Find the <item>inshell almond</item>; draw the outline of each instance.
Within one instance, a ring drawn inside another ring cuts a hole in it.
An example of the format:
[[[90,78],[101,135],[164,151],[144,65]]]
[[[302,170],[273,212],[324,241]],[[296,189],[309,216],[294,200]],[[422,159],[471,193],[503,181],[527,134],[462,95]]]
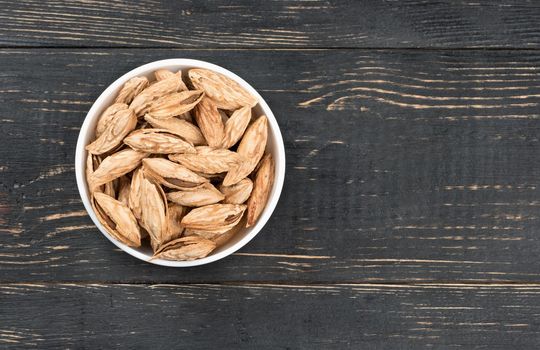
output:
[[[231,204],[242,204],[246,202],[250,196],[252,192],[253,186],[253,182],[248,178],[246,178],[233,185],[229,186],[223,186],[223,185],[219,187],[220,192],[224,194],[225,198],[223,202]]]
[[[164,241],[167,236],[168,229],[167,214],[168,207],[165,196],[161,187],[153,183],[147,179],[143,177],[141,186],[142,192],[140,197],[141,207],[141,218],[142,224],[150,236],[151,245],[154,251],[156,251]]]
[[[122,88],[115,99],[115,103],[121,103],[130,104],[136,96],[144,90],[149,84],[149,80],[145,77],[134,77],[127,81]]]
[[[113,155],[106,157],[88,179],[91,192],[96,188],[102,185],[110,182],[119,177],[128,173],[139,166],[143,158],[147,157],[149,154],[144,152],[140,152],[130,149],[126,149],[115,153]]]
[[[215,241],[217,241],[217,238],[223,235],[229,236],[237,232],[242,228],[245,227],[245,216],[242,216],[239,220],[227,225],[210,230],[185,229],[184,235],[187,236],[197,235],[201,237]]]
[[[154,75],[156,79],[156,82],[170,78],[173,76],[177,76],[180,80],[181,82],[180,87],[177,91],[185,91],[189,90],[187,86],[185,84],[182,79],[182,71],[180,70],[175,73],[172,72],[166,69],[161,69],[154,72]]]
[[[97,187],[92,190],[92,186],[88,186],[90,187],[92,191],[97,192],[105,193],[105,194],[114,198],[116,198],[116,190],[115,181],[117,180],[113,180]],[[93,156],[94,162],[94,169],[98,168],[102,161],[100,156],[95,155]],[[88,182],[90,183],[90,179]]]
[[[168,94],[159,98],[152,103],[147,112],[149,114],[156,119],[167,119],[190,111],[200,102],[204,95],[204,92],[200,90],[194,90],[192,91],[188,91],[176,92]]]
[[[161,69],[154,72],[155,78],[156,76],[156,81],[164,80],[171,77],[171,76],[176,75],[181,79],[182,73],[181,71],[176,72],[178,73],[173,73],[170,71],[166,69]],[[189,112],[186,112],[176,117],[186,120],[190,122],[193,121]],[[182,81],[181,85],[178,91],[185,91],[189,90],[187,86],[185,85],[183,81]],[[160,128],[164,128],[168,129],[170,128],[153,125],[155,126],[153,127]],[[197,143],[192,141],[192,143],[197,144]]]
[[[224,138],[222,144],[222,148],[228,149],[236,144],[242,137],[251,119],[251,107],[245,106],[233,112],[231,116],[227,121],[225,125],[225,129]]]
[[[154,75],[156,79],[156,81],[159,81],[164,80],[173,76],[174,76],[174,73],[169,70],[165,69],[159,69],[154,72]]]
[[[214,230],[227,225],[234,224],[240,220],[246,208],[246,205],[222,204],[214,204],[194,209],[183,218],[182,223],[187,229],[204,230]]]
[[[245,160],[238,165],[232,168],[227,174],[223,182],[223,186],[229,186],[238,182],[249,175],[254,170],[262,156],[266,147],[268,133],[267,128],[267,118],[263,115],[250,125],[246,131],[237,149],[237,153],[242,156]]]
[[[99,186],[93,187],[90,184],[90,176],[93,174],[94,170],[98,168],[101,163],[101,159],[99,156],[88,153],[86,173],[87,178],[91,192],[91,195],[93,195],[93,192],[101,192],[106,194],[114,198],[115,194],[114,181],[111,181]]]
[[[223,194],[219,191],[210,183],[207,183],[202,186],[196,189],[188,191],[179,191],[171,192],[167,193],[167,199],[172,202],[177,203],[184,206],[191,207],[198,207],[217,203],[225,198]]]
[[[221,116],[212,100],[204,98],[194,107],[194,115],[197,123],[209,146],[216,148],[220,148],[224,135],[224,127]]]
[[[168,230],[166,236],[164,237],[163,242],[166,243],[172,240],[180,237],[184,231],[184,227],[181,225],[181,221],[187,212],[187,208],[175,203],[168,203],[167,219],[168,225]]]
[[[204,90],[208,97],[212,99],[218,108],[230,110],[235,110],[245,106],[253,107],[258,103],[257,99],[249,93],[237,83],[233,80],[221,74],[204,69],[192,69],[187,73],[193,85],[198,89]]]
[[[267,154],[263,159],[255,177],[252,194],[247,203],[247,222],[246,227],[252,226],[256,222],[267,203],[270,191],[273,185],[275,169],[275,166],[273,158],[271,154]]]
[[[167,154],[172,153],[196,153],[194,146],[183,137],[171,131],[163,129],[140,129],[132,132],[124,139],[124,143],[132,148],[143,152]]]
[[[138,220],[142,220],[142,215],[141,202],[140,197],[142,193],[142,181],[144,178],[142,168],[138,168],[133,172],[132,181],[131,179],[129,198],[128,197],[129,206],[132,211],[134,215]]]
[[[171,118],[167,119],[157,119],[147,113],[144,118],[149,123],[155,128],[164,129],[172,131],[172,132],[185,138],[186,140],[194,145],[203,145],[207,143],[199,128],[190,122],[176,117]]]
[[[118,193],[117,200],[129,207],[129,198],[130,194],[131,182],[128,176],[124,175],[118,179]]]
[[[221,234],[214,236],[210,239],[216,243],[217,247],[219,247],[223,245],[227,242],[235,235],[242,230],[245,226],[245,216],[243,216],[241,220],[238,221],[238,223],[227,231]]]
[[[184,236],[197,235],[209,239],[213,240],[219,236],[224,234],[237,227],[241,221],[244,223],[243,228],[246,220],[244,215],[240,216],[234,221],[225,225],[217,227],[210,229],[205,229],[203,230],[199,229],[195,229],[189,228],[184,231]]]
[[[157,82],[149,86],[136,96],[131,103],[130,106],[135,112],[136,116],[141,116],[145,114],[150,106],[154,103],[153,102],[161,97],[180,90],[184,84],[180,76],[175,74],[175,75],[163,80]]]
[[[94,194],[96,213],[100,221],[111,235],[126,245],[134,247],[139,247],[141,243],[141,239],[139,227],[135,218],[130,210],[126,205],[105,194],[98,192]]]
[[[114,119],[118,113],[129,108],[127,104],[123,103],[114,103],[106,109],[101,115],[97,123],[96,130],[96,138],[100,137],[107,127],[110,121]]]
[[[125,109],[117,112],[112,120],[110,120],[105,129],[97,139],[85,147],[91,154],[102,154],[110,151],[117,147],[121,144],[124,137],[134,130],[137,124],[137,118],[132,109]]]
[[[196,147],[197,153],[195,154],[175,154],[169,155],[169,159],[179,163],[191,170],[208,174],[216,174],[229,171],[233,167],[239,164],[243,159],[235,152],[223,149],[213,149],[210,147],[201,146]]]
[[[152,178],[160,184],[170,188],[184,190],[188,190],[197,188],[203,184],[209,182],[209,180],[196,174],[183,166],[162,158],[148,158],[143,160],[144,170],[146,175]]]
[[[86,175],[86,177],[88,180],[93,173],[95,168],[96,169],[97,169],[98,165],[95,159],[96,156],[91,154],[92,153],[88,153],[87,156],[85,173]]]
[[[153,259],[158,258],[166,260],[176,260],[189,261],[205,257],[216,248],[216,244],[209,240],[196,236],[192,236],[188,237],[184,237],[176,239],[166,244],[157,251],[153,257]]]

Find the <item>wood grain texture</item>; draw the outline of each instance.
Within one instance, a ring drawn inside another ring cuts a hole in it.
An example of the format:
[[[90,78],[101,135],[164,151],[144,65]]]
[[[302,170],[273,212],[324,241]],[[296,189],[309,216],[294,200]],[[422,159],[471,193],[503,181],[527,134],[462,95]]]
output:
[[[0,65],[4,68],[0,80],[0,236],[0,282],[44,281],[193,282],[234,281],[298,281],[315,282],[390,281],[539,281],[539,196],[540,169],[539,148],[540,53],[504,51],[252,51],[112,50],[36,50],[17,49],[0,51]],[[240,252],[214,265],[179,271],[144,264],[117,250],[99,233],[85,213],[76,188],[73,164],[75,142],[84,117],[96,97],[118,76],[143,63],[169,57],[187,57],[207,60],[224,66],[239,74],[259,90],[273,109],[283,132],[287,154],[287,173],[284,191],[273,217],[262,232]]]
[[[217,48],[253,48],[376,47],[380,48],[401,47],[415,48],[422,47],[487,47],[538,48],[540,43],[540,29],[538,22],[540,3],[533,1],[490,1],[486,0],[470,2],[444,1],[324,1],[320,0],[300,1],[230,1],[224,0],[208,2],[143,0],[134,2],[114,1],[50,1],[24,0],[20,1],[0,1],[0,45],[9,46],[145,47]]]
[[[5,349],[38,348],[97,348],[166,349],[175,348],[206,349],[218,347],[222,349],[395,349],[429,348],[434,349],[464,348],[513,349],[536,348],[540,334],[538,306],[540,302],[540,287],[523,285],[508,286],[430,285],[413,286],[352,284],[348,285],[197,285],[183,286],[161,285],[132,285],[15,284],[0,286],[0,346]]]
[[[229,349],[519,349],[538,348],[540,333],[539,193],[540,189],[539,125],[540,81],[540,2],[528,1],[303,1],[72,1],[0,1],[0,251],[0,349],[38,348]],[[252,242],[231,257],[207,266],[180,270],[144,264],[117,249],[98,232],[84,210],[76,188],[73,161],[77,135],[85,115],[95,99],[117,77],[140,64],[171,57],[197,58],[220,64],[239,74],[258,89],[272,108],[282,129],[287,153],[287,176],[282,198],[270,222]]]

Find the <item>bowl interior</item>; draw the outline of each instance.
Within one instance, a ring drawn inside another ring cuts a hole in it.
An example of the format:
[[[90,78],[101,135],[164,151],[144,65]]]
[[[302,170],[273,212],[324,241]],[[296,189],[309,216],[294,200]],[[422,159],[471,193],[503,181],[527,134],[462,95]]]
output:
[[[81,129],[76,151],[76,173],[78,186],[85,208],[96,225],[105,236],[120,248],[135,257],[147,261],[152,257],[152,250],[148,247],[134,248],[124,245],[110,236],[98,220],[91,206],[89,192],[85,176],[85,170],[87,153],[84,147],[94,139],[96,125],[100,115],[107,107],[113,103],[115,97],[126,81],[136,76],[145,76],[153,80],[153,72],[158,69],[168,69],[172,71],[182,70],[184,77],[187,71],[192,68],[203,68],[213,70],[232,78],[259,99],[259,104],[253,108],[253,116],[257,117],[263,114],[267,116],[269,124],[269,131],[266,151],[273,154],[276,166],[274,180],[274,184],[269,196],[268,202],[256,224],[249,228],[245,228],[232,237],[229,241],[215,250],[207,257],[192,261],[170,261],[159,259],[151,260],[152,263],[167,266],[192,266],[205,264],[222,258],[239,249],[253,238],[262,228],[269,218],[277,203],[283,185],[285,168],[285,155],[282,137],[276,120],[271,110],[259,94],[247,83],[233,73],[221,67],[202,61],[187,59],[173,59],[149,63],[125,74],[108,87],[96,101],[88,113]]]

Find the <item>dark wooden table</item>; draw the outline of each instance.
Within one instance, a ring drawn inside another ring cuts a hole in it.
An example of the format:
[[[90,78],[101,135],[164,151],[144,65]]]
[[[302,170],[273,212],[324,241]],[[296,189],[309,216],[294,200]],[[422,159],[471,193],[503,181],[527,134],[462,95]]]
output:
[[[540,4],[536,1],[425,2],[421,1],[162,1],[0,1],[0,348],[281,349],[423,349],[531,349],[540,347]],[[284,135],[288,163],[284,190],[275,214],[262,232],[241,251],[217,263],[198,268],[176,269],[145,264],[118,250],[98,232],[84,210],[74,180],[74,147],[85,114],[104,88],[127,70],[154,60],[179,57],[196,58],[220,64],[245,78],[262,94],[275,113]]]

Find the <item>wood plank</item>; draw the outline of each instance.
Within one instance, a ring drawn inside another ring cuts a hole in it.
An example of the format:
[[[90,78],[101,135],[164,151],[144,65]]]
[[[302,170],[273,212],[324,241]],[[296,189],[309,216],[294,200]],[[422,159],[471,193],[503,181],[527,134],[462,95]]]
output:
[[[533,51],[369,51],[355,50],[277,51],[87,50],[13,50],[0,50],[0,122],[0,282],[47,281],[194,282],[247,281],[539,281],[540,261],[539,217],[540,171],[539,145],[540,53]],[[185,270],[167,269],[142,263],[118,251],[95,229],[83,209],[76,189],[73,165],[75,141],[86,112],[102,90],[118,76],[132,68],[153,60],[174,57],[187,57],[209,60],[233,70],[260,90],[278,118],[285,138],[288,164],[285,188],[277,210],[264,231],[238,254],[210,266]]]
[[[76,2],[63,0],[47,1],[26,0],[22,1],[0,1],[1,13],[0,46],[139,47],[145,46],[191,48],[239,48],[352,47],[356,48],[377,47],[381,48],[400,47],[487,47],[538,48],[540,43],[540,3],[533,1],[489,1],[459,2],[445,1],[431,2],[414,0],[402,1],[353,1],[347,0],[325,1],[320,0],[300,1],[234,1],[222,0],[209,3],[186,1],[160,1],[148,0],[133,2],[88,1]]]
[[[147,349],[183,348],[198,349],[220,348],[227,349],[264,349],[289,348],[330,349],[359,348],[366,349],[429,348],[442,349],[461,348],[516,349],[535,348],[540,338],[540,287],[525,285],[504,286],[434,285],[413,286],[393,285],[265,285],[258,284],[238,285],[133,285],[16,284],[0,286],[0,345],[5,349],[36,348],[107,348],[112,347]]]

